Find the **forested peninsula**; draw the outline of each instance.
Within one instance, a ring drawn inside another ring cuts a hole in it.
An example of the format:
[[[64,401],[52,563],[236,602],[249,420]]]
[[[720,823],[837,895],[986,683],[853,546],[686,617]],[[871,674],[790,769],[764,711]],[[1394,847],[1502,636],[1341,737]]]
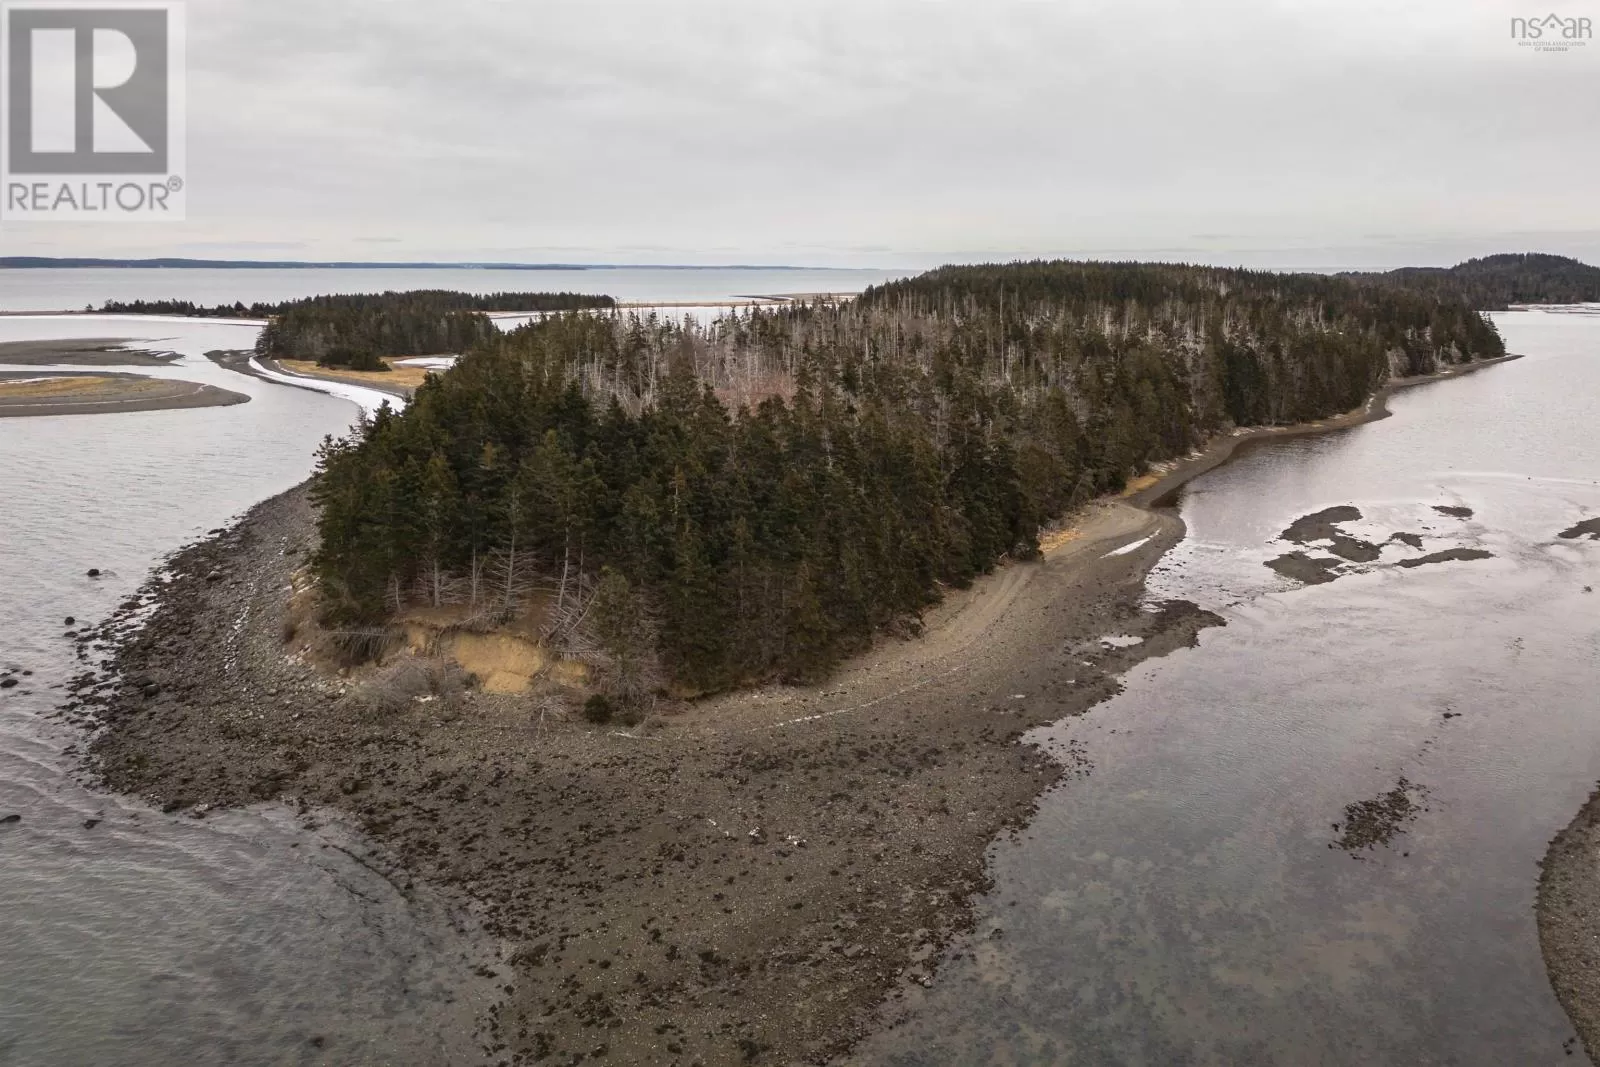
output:
[[[403,414],[381,413],[349,440],[326,442],[314,488],[322,540],[314,562],[327,623],[350,630],[379,626],[405,606],[457,606],[476,619],[515,614],[534,590],[547,604],[546,640],[592,665],[599,697],[625,707],[659,688],[689,696],[770,679],[812,678],[868,644],[877,630],[914,621],[949,586],[963,586],[1004,558],[1032,556],[1046,523],[1230,427],[1294,424],[1355,409],[1387,381],[1505,354],[1496,329],[1462,298],[1338,278],[1158,264],[1034,262],[947,268],[871,289],[849,303],[753,310],[702,326],[620,315],[563,314],[481,342],[447,374],[429,379]]]
[[[1567,257],[1538,253],[1515,253],[1476,258],[1449,268],[1403,268],[1383,273],[1346,273],[1339,276],[1361,284],[1403,289],[1442,299],[1459,299],[1480,310],[1505,310],[1514,305],[1539,304],[1566,304],[1600,302],[1600,269]]]
[[[1221,618],[1186,601],[1149,602],[1143,578],[1185,532],[1177,515],[1148,505],[1248,440],[1347,425],[1375,416],[1391,387],[1472,369],[1504,352],[1493,325],[1462,300],[1344,279],[1159,265],[1049,262],[945,268],[837,303],[753,309],[703,325],[606,310],[562,312],[475,346],[446,373],[426,379],[402,414],[383,409],[347,440],[324,443],[316,477],[176,555],[140,598],[82,640],[112,643],[114,660],[78,680],[69,713],[98,724],[90,762],[104,783],[168,810],[208,811],[283,797],[319,824],[329,808],[351,816],[377,843],[374,865],[463,893],[504,948],[506,1000],[488,1010],[485,1052],[520,1062],[827,1062],[850,1047],[889,993],[920,990],[985,882],[985,849],[1082,756],[1048,759],[1020,736],[1096,706],[1134,665],[1191,645]],[[756,685],[825,676],[822,685]]]

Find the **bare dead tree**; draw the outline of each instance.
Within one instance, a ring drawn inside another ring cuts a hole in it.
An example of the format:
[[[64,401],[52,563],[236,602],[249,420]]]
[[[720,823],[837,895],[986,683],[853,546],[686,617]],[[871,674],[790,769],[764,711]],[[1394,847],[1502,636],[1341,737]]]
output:
[[[468,583],[468,604],[475,609],[483,595],[485,558],[474,544],[469,568]]]
[[[443,567],[436,557],[424,561],[415,586],[415,599],[435,608],[452,604],[458,604],[468,601],[468,593],[462,581]]]
[[[489,551],[483,558],[484,571],[497,594],[496,612],[505,617],[513,616],[529,596],[538,588],[540,583],[535,559],[528,554],[509,549]]]

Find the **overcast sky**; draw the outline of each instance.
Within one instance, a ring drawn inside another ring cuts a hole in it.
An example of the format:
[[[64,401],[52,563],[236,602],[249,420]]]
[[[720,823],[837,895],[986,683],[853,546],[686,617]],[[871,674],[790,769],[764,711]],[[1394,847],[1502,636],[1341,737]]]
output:
[[[469,260],[921,266],[956,260],[1097,254],[1311,267],[1446,262],[1492,250],[1545,249],[1600,260],[1600,40],[1566,54],[1536,53],[1511,41],[1510,17],[1549,14],[1548,0],[904,0],[650,0],[189,0],[189,222],[179,225],[6,225],[0,254],[205,256],[274,259]],[[1600,19],[1600,0],[1558,0],[1554,11]]]

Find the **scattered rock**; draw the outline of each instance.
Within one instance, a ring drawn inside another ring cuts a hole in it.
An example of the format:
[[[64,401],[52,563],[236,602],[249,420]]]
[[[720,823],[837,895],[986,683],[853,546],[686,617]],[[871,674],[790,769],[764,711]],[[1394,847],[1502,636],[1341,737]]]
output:
[[[1586,536],[1591,540],[1600,540],[1600,517],[1596,517],[1578,523],[1566,530],[1561,532],[1558,536],[1564,539],[1574,540]]]
[[[1331,552],[1349,562],[1374,562],[1381,555],[1381,546],[1349,535],[1339,529],[1340,524],[1361,519],[1363,514],[1355,506],[1345,505],[1328,508],[1298,519],[1280,534],[1280,540],[1302,545],[1325,541],[1331,542]],[[1310,584],[1332,581],[1337,576],[1326,573],[1328,565],[1320,559],[1311,562],[1317,565],[1308,569],[1305,561],[1309,559],[1304,553],[1293,553],[1266,564],[1285,576]],[[1338,560],[1331,560],[1331,565],[1337,565]]]
[[[1420,534],[1405,532],[1397,532],[1392,534],[1389,540],[1392,542],[1399,542],[1420,550],[1423,544],[1423,540]]]
[[[1474,513],[1473,509],[1460,506],[1456,506],[1434,505],[1433,510],[1438,513],[1449,516],[1464,519],[1469,519],[1473,517]]]
[[[1450,561],[1466,561],[1493,558],[1493,553],[1485,550],[1477,549],[1457,548],[1429,554],[1425,556],[1399,561],[1398,566],[1406,568],[1412,568]]]
[[[1336,570],[1342,562],[1332,557],[1312,557],[1303,552],[1296,551],[1266,562],[1266,566],[1282,576],[1309,585],[1333,582],[1339,575]]]
[[[1342,523],[1360,520],[1363,516],[1359,508],[1349,505],[1331,507],[1302,517],[1296,520],[1279,535],[1281,540],[1302,544],[1331,538],[1335,533],[1343,533],[1336,528]]]
[[[1340,533],[1331,536],[1332,546],[1330,551],[1348,561],[1355,562],[1373,562],[1380,558],[1381,546]]]
[[[0,825],[9,825],[21,822],[21,816],[13,813],[4,816],[0,816]]]
[[[1425,790],[1401,776],[1393,789],[1373,799],[1356,802],[1345,806],[1344,830],[1334,844],[1339,848],[1352,852],[1359,849],[1369,849],[1381,844],[1387,844],[1402,831],[1403,824],[1415,818],[1421,808],[1411,795],[1424,796]]]
[[[13,677],[7,677],[0,680],[0,689],[8,689],[16,687],[19,683],[17,678]]]
[[[101,571],[97,568],[90,568],[86,573],[89,578],[97,578],[101,576]]]

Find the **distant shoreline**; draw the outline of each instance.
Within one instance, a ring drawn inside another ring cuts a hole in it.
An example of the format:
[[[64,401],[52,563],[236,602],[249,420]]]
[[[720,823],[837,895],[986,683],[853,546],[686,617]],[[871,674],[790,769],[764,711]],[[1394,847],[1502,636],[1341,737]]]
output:
[[[889,269],[877,267],[815,267],[790,265],[736,264],[697,265],[691,264],[436,262],[299,261],[215,260],[179,258],[111,259],[41,257],[0,257],[0,269],[168,269],[403,270],[585,271],[592,270],[759,271],[875,271]]]
[[[703,299],[687,298],[674,300],[618,301],[611,307],[582,309],[599,312],[665,310],[684,308],[712,308],[743,309],[753,307],[775,308],[791,306],[799,302],[834,301],[852,299],[861,294],[851,291],[816,291],[757,295],[753,294],[731,298]],[[189,321],[208,323],[266,324],[266,319],[220,319],[212,316],[110,311],[88,308],[84,309],[21,310],[0,310],[0,317],[88,317],[99,316],[121,318],[181,319]],[[482,312],[491,319],[520,318],[544,313],[537,310]]]
[[[1451,379],[1522,358],[1522,354],[1509,354],[1468,363],[1451,365],[1435,373],[1392,379],[1377,389],[1362,407],[1340,415],[1293,425],[1242,428],[1229,435],[1214,437],[1197,452],[1175,463],[1152,483],[1142,487],[1128,499],[1140,507],[1161,508],[1173,506],[1175,493],[1191,480],[1230,461],[1240,449],[1269,440],[1333,432],[1384,419],[1392,415],[1385,402],[1394,393],[1413,387]]]

